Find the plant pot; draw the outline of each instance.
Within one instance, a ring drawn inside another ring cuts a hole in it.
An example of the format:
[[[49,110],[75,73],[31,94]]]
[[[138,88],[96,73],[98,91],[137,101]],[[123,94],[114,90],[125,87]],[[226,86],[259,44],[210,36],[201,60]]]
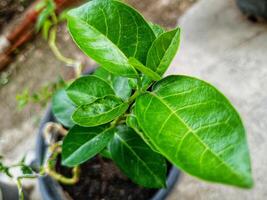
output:
[[[267,18],[267,1],[265,0],[236,0],[237,4],[241,11],[246,15],[251,18],[257,19],[258,18],[262,18],[266,20]]]
[[[41,194],[42,199],[47,200],[65,200],[66,198],[63,190],[59,183],[58,183],[48,176],[38,178],[38,182]],[[36,144],[36,156],[37,166],[41,166],[43,160],[46,154],[46,151],[47,147],[44,140],[43,136],[42,131],[44,127],[47,122],[54,122],[56,121],[52,113],[51,108],[50,106],[47,110],[45,115],[41,122],[41,123],[37,137]],[[151,200],[163,200],[167,197],[177,181],[181,172],[178,170],[173,166],[172,166],[169,171],[167,181],[167,188],[165,189],[161,189],[157,190]]]
[[[13,184],[10,184],[0,181],[0,200],[19,200],[19,196],[17,186]],[[24,191],[24,199],[27,200],[29,199],[26,193]]]

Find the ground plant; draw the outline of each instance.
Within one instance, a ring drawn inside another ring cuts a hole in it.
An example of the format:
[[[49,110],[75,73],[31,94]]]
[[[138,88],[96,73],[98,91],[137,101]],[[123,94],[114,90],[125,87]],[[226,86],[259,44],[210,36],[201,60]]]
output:
[[[69,11],[66,16],[69,31],[76,44],[84,53],[97,62],[99,66],[91,75],[82,75],[67,83],[65,87],[57,91],[52,98],[52,110],[58,122],[68,130],[66,134],[62,127],[57,126],[64,134],[63,140],[55,142],[50,148],[51,156],[38,174],[33,173],[35,178],[48,173],[60,182],[67,184],[75,184],[79,179],[79,165],[98,155],[112,160],[124,174],[137,184],[149,188],[166,188],[167,162],[188,173],[203,180],[246,188],[252,187],[253,183],[249,153],[244,125],[237,111],[223,94],[210,84],[197,78],[183,75],[176,75],[164,76],[179,47],[181,30],[177,28],[168,31],[158,25],[148,21],[134,9],[121,1],[113,0],[92,0],[85,4]],[[61,153],[61,165],[73,168],[73,178],[66,178],[54,171],[56,157]],[[2,164],[1,171],[5,173],[9,172],[8,167]]]

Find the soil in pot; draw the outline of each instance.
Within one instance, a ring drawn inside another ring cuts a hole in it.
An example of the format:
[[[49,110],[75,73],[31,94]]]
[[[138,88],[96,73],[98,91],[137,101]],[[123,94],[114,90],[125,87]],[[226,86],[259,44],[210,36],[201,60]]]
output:
[[[113,162],[110,160],[98,156],[81,165],[81,170],[80,181],[76,184],[72,186],[62,185],[63,189],[74,199],[85,200],[91,199],[98,200],[146,200],[152,198],[153,196],[158,190],[154,189],[149,189],[143,188],[130,181],[125,175],[123,175]],[[71,169],[63,167],[58,162],[57,167],[57,171],[66,176],[71,176]]]

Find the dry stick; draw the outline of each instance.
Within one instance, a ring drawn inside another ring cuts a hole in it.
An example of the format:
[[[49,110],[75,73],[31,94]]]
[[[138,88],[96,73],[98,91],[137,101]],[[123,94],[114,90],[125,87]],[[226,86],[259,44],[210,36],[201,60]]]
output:
[[[50,146],[49,150],[51,154],[48,159],[46,163],[40,173],[41,174],[47,174],[54,178],[56,180],[64,184],[68,185],[72,185],[78,182],[80,177],[80,170],[79,166],[75,166],[72,170],[72,177],[66,177],[63,175],[56,172],[55,167],[55,163],[58,156],[62,151],[60,142],[57,142],[53,144],[51,140],[50,142],[50,138],[52,138],[54,134],[59,134],[63,136],[67,135],[67,131],[59,124],[51,122],[48,122],[44,128],[43,133],[44,136],[46,141],[47,141]],[[49,137],[50,134],[52,136],[50,137]]]
[[[70,58],[65,57],[60,51],[57,46],[56,44],[57,30],[57,25],[55,25],[51,30],[49,35],[49,39],[48,43],[52,51],[58,60],[59,60],[64,63],[68,66],[74,68],[76,78],[77,77],[79,77],[81,75],[83,67],[81,62]]]
[[[44,172],[49,175],[56,180],[66,185],[71,185],[75,184],[79,181],[80,175],[80,170],[79,166],[74,167],[72,170],[72,177],[70,178],[56,172],[55,167],[55,163],[58,156],[61,152],[61,146],[59,143],[55,143],[50,147],[50,151],[52,152],[51,156],[49,157],[47,163],[44,168]]]

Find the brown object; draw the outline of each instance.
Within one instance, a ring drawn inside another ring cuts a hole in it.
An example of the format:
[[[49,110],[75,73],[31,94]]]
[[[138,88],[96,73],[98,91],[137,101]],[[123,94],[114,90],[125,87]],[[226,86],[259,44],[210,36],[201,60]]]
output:
[[[4,69],[11,61],[14,55],[15,50],[19,48],[31,39],[32,39],[35,34],[35,24],[41,11],[42,10],[36,10],[36,5],[42,0],[36,0],[27,10],[21,23],[9,32],[5,37],[8,41],[9,42],[9,46],[1,53],[0,54],[0,71]],[[56,12],[59,13],[66,8],[76,4],[81,1],[79,0],[55,0],[56,6]]]

